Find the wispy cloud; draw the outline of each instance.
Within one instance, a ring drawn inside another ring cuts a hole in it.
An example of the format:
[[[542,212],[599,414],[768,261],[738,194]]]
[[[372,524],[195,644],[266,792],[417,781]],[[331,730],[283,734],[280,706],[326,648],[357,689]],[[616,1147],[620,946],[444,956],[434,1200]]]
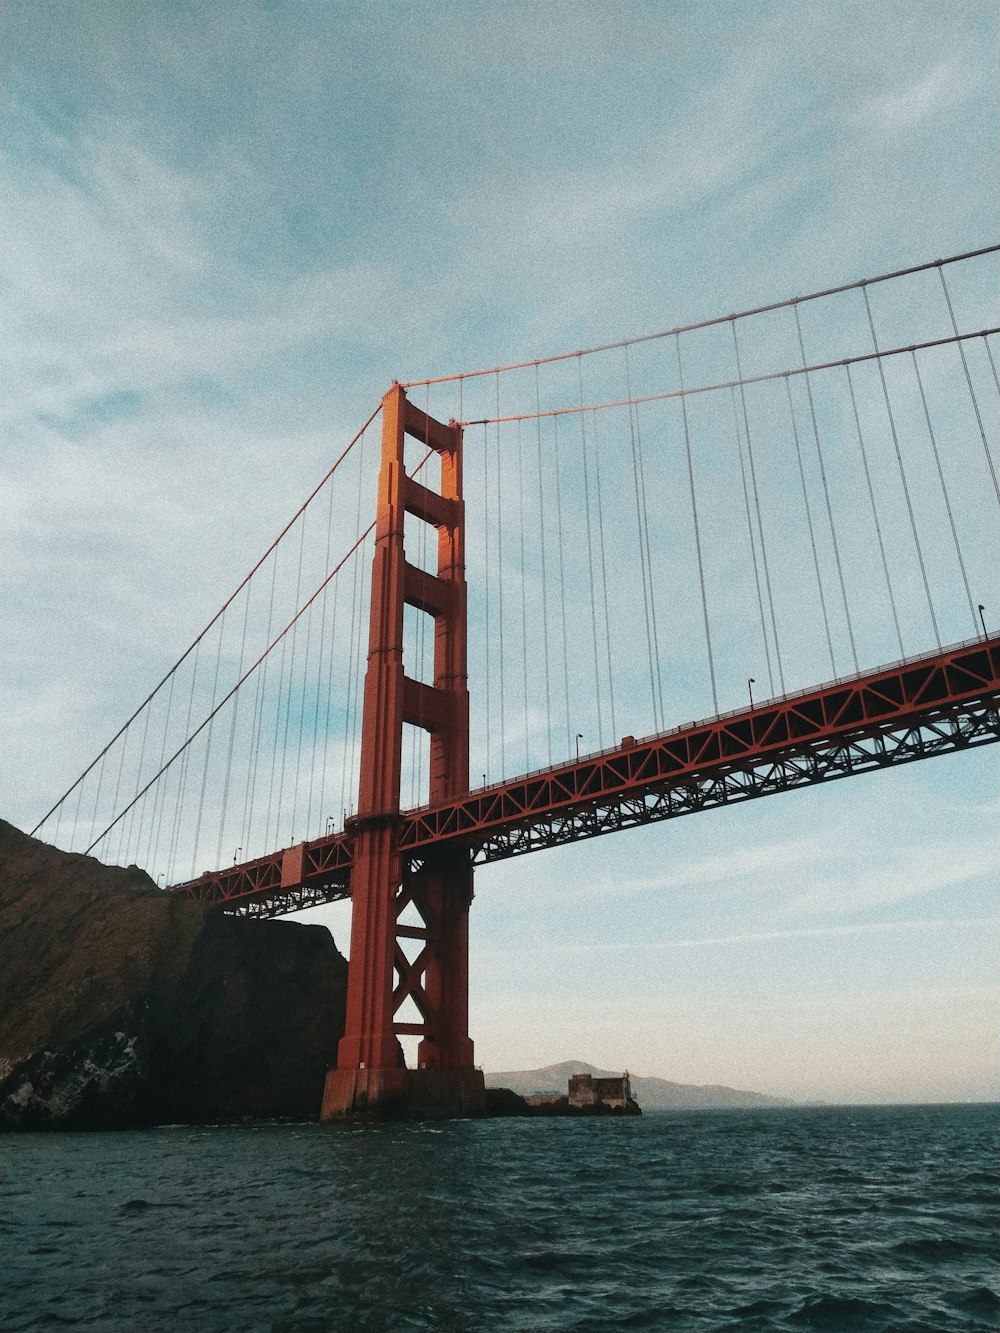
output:
[[[848,925],[815,926],[685,938],[647,939],[617,942],[605,940],[577,941],[562,943],[543,942],[536,946],[547,954],[604,954],[608,952],[626,953],[630,956],[676,950],[716,949],[793,941],[818,940],[880,935],[932,934],[936,937],[979,930],[990,936],[1000,927],[1000,916],[954,919],[924,918],[895,921],[873,921]],[[522,942],[513,952],[522,953],[527,946]],[[494,947],[489,954],[492,958],[497,952]]]
[[[956,57],[938,64],[924,76],[908,84],[877,95],[860,107],[857,113],[857,120],[878,133],[889,135],[906,131],[973,95],[976,91],[975,80],[970,81],[968,67],[961,67]]]

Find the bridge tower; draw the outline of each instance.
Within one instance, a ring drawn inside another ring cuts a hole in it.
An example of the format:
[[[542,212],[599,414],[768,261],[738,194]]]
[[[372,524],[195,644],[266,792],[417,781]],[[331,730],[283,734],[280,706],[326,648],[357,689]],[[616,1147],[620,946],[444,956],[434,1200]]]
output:
[[[473,870],[465,850],[429,854],[416,862],[401,856],[398,845],[403,725],[415,725],[430,732],[429,798],[432,802],[462,796],[469,788],[469,699],[467,681],[467,593],[465,575],[461,427],[437,422],[409,402],[398,383],[383,398],[382,443],[372,581],[369,651],[364,693],[358,811],[349,826],[353,835],[351,943],[345,1033],[338,1047],[337,1067],[328,1073],[321,1112],[323,1120],[358,1114],[393,1114],[412,1108],[452,1116],[481,1108],[485,1099],[482,1073],[474,1068],[473,1044],[468,1035],[468,913],[473,894]],[[407,603],[434,617],[433,685],[427,685],[404,674],[403,621]],[[436,576],[408,563],[404,548],[404,518],[407,513],[435,527],[438,535]],[[404,442],[407,435],[425,444],[440,458],[441,492],[434,492],[404,471]],[[420,1035],[415,1071],[404,1068],[397,1036]],[[407,999],[414,1001],[420,1022],[396,1021],[396,1015]],[[422,924],[406,924],[399,919],[412,906]],[[410,962],[402,942],[417,942],[418,952]]]

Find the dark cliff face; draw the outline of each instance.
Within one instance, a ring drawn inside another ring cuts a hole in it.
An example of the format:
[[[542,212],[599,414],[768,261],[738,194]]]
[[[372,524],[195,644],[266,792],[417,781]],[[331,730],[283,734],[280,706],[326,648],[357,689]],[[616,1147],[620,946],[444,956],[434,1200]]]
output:
[[[226,917],[213,907],[164,895],[140,869],[107,867],[89,857],[61,852],[0,821],[0,1128],[95,1128],[277,1116],[318,1117],[326,1070],[335,1063],[337,1042],[343,1030],[347,965],[325,928],[281,922],[258,922]]]

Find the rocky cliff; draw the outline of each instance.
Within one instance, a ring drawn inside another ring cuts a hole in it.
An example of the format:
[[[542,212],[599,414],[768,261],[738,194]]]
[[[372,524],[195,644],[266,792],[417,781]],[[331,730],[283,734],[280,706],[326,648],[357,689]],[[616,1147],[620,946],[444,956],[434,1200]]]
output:
[[[284,1116],[318,1117],[325,1072],[333,1064],[343,1025],[347,965],[325,928],[285,922],[258,922],[224,916],[217,908],[164,895],[140,869],[108,867],[90,857],[59,852],[0,822],[0,1129],[83,1129]]]

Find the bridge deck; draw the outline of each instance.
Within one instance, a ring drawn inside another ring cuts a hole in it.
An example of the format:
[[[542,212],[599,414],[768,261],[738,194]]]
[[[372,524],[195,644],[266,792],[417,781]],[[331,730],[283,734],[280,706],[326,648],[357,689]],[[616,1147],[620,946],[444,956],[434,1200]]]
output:
[[[472,792],[456,800],[404,812],[400,816],[399,848],[416,862],[437,845],[465,846],[479,864],[647,823],[1000,740],[1000,635],[968,642],[650,737]],[[351,822],[345,830],[173,886],[169,891],[224,904],[227,910],[249,915],[273,916],[350,896]]]

